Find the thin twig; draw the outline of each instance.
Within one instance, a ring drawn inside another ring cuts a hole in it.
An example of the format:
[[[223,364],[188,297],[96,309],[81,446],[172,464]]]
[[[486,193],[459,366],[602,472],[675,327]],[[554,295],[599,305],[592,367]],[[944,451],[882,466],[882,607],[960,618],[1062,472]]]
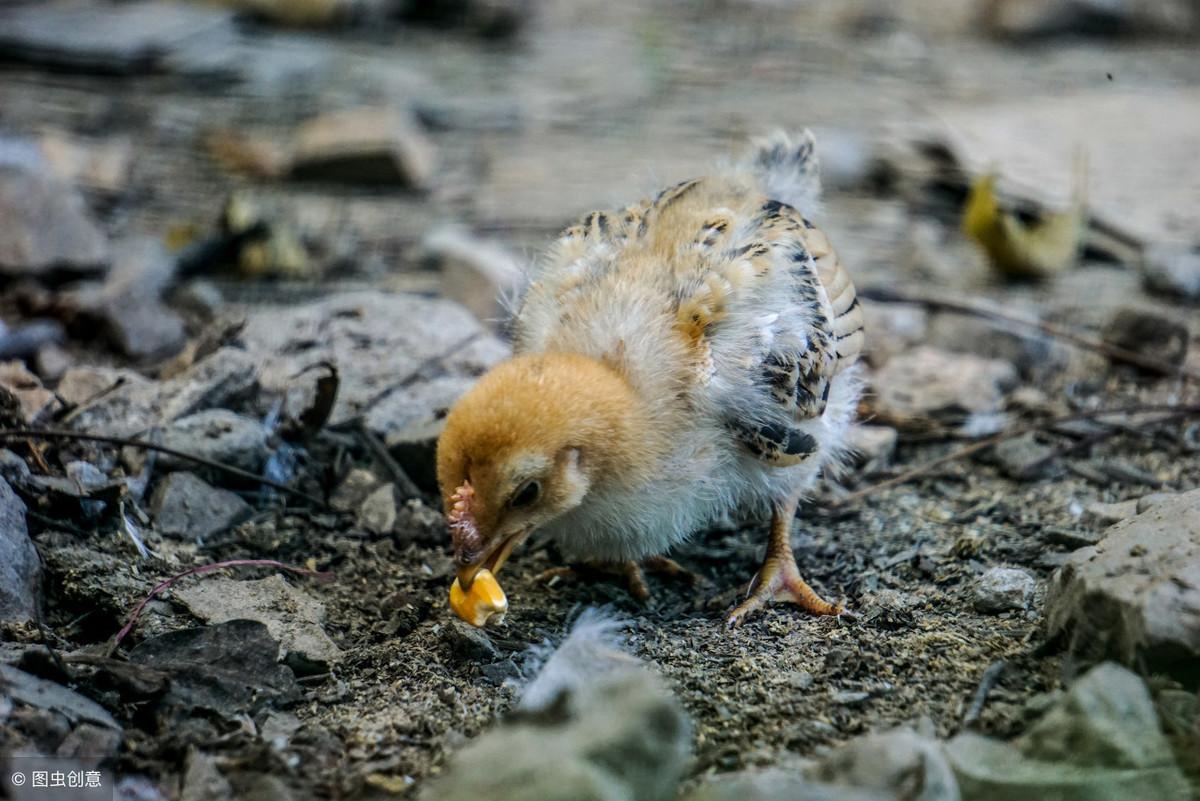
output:
[[[1007,664],[1005,661],[995,661],[986,668],[963,720],[964,726],[970,726],[978,720],[986,703],[988,696],[997,683]]]
[[[368,428],[364,422],[359,429],[360,435],[375,459],[381,464],[399,491],[403,499],[423,498],[424,494],[398,462],[392,457],[385,444]]]
[[[331,573],[318,571],[292,566],[271,559],[236,559],[194,567],[166,579],[154,586],[150,592],[134,609],[123,628],[116,635],[108,651],[109,657],[132,630],[148,603],[161,593],[183,578],[215,571],[221,569],[236,567],[270,567],[302,575],[307,575],[326,580],[332,577]]]
[[[1048,336],[1065,341],[1081,348],[1101,353],[1114,361],[1122,362],[1169,375],[1180,375],[1192,380],[1200,380],[1200,372],[1182,365],[1177,365],[1120,347],[1055,324],[1015,315],[968,300],[897,289],[889,287],[866,287],[858,292],[859,297],[881,303],[907,303],[924,306],[931,309],[978,317],[1035,329]]]
[[[831,506],[835,508],[846,506],[885,489],[901,485],[929,474],[941,466],[967,457],[1003,442],[1030,433],[1039,432],[1060,424],[1080,420],[1093,419],[1110,415],[1171,412],[1173,418],[1200,414],[1200,404],[1186,405],[1165,405],[1142,405],[1078,412],[1037,423],[1018,427],[975,442],[903,472],[896,476],[863,488],[834,501]]]
[[[60,439],[95,442],[123,447],[128,446],[166,454],[276,489],[280,491],[308,501],[322,508],[326,506],[324,501],[301,491],[240,468],[222,462],[188,453],[171,447],[126,437],[119,437],[60,430],[28,428],[30,429],[0,429],[0,440],[18,439],[27,437],[47,439]]]

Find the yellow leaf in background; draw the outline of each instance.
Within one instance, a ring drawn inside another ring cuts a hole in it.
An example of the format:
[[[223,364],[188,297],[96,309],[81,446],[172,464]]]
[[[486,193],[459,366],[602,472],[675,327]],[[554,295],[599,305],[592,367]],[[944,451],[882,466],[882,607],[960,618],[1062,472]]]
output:
[[[996,173],[983,174],[972,184],[963,211],[962,228],[969,237],[979,244],[996,270],[1008,278],[1046,278],[1073,266],[1077,258],[1086,223],[1086,207],[1083,188],[1084,169],[1080,165],[1075,194],[1068,209],[1060,211],[1043,211],[1038,218],[1030,222],[1023,221],[1014,213],[1001,207],[995,191]]]

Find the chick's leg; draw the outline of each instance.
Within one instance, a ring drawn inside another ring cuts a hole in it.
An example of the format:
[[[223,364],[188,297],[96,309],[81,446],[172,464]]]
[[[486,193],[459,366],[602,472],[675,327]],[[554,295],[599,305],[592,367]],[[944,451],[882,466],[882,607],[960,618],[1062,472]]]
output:
[[[806,611],[818,615],[840,615],[844,610],[841,604],[832,604],[824,600],[801,578],[790,543],[790,531],[798,501],[794,499],[773,508],[770,539],[763,563],[751,584],[747,598],[726,617],[726,624],[731,627],[739,626],[751,614],[772,601],[794,603]]]

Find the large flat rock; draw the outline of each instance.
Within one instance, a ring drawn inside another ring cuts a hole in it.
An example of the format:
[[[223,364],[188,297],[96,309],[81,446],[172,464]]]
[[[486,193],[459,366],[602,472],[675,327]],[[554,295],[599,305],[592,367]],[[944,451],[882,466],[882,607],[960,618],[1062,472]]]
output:
[[[1128,664],[1195,676],[1200,662],[1200,490],[1194,490],[1156,504],[1140,514],[1111,526],[1100,543],[1074,552],[1052,579],[1046,601],[1046,627],[1050,636],[1066,635],[1072,655],[1085,661],[1109,657]]]
[[[438,374],[476,376],[507,354],[507,348],[481,325],[467,309],[452,302],[408,295],[373,292],[344,293],[311,304],[258,308],[250,315],[241,337],[250,351],[260,354],[262,387],[285,395],[287,412],[297,415],[310,401],[313,381],[297,380],[296,375],[322,362],[336,363],[341,379],[337,402],[329,422],[339,424],[363,414],[392,394]]]

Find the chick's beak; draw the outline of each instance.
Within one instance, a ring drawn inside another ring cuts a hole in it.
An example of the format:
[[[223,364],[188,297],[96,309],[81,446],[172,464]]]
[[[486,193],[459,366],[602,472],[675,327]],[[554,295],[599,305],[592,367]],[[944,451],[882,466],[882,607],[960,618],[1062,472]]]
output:
[[[526,529],[503,538],[494,539],[485,546],[483,550],[471,555],[459,549],[456,553],[456,572],[460,586],[465,590],[469,589],[479,571],[486,568],[494,574],[498,573],[514,549],[529,536],[530,530]]]

